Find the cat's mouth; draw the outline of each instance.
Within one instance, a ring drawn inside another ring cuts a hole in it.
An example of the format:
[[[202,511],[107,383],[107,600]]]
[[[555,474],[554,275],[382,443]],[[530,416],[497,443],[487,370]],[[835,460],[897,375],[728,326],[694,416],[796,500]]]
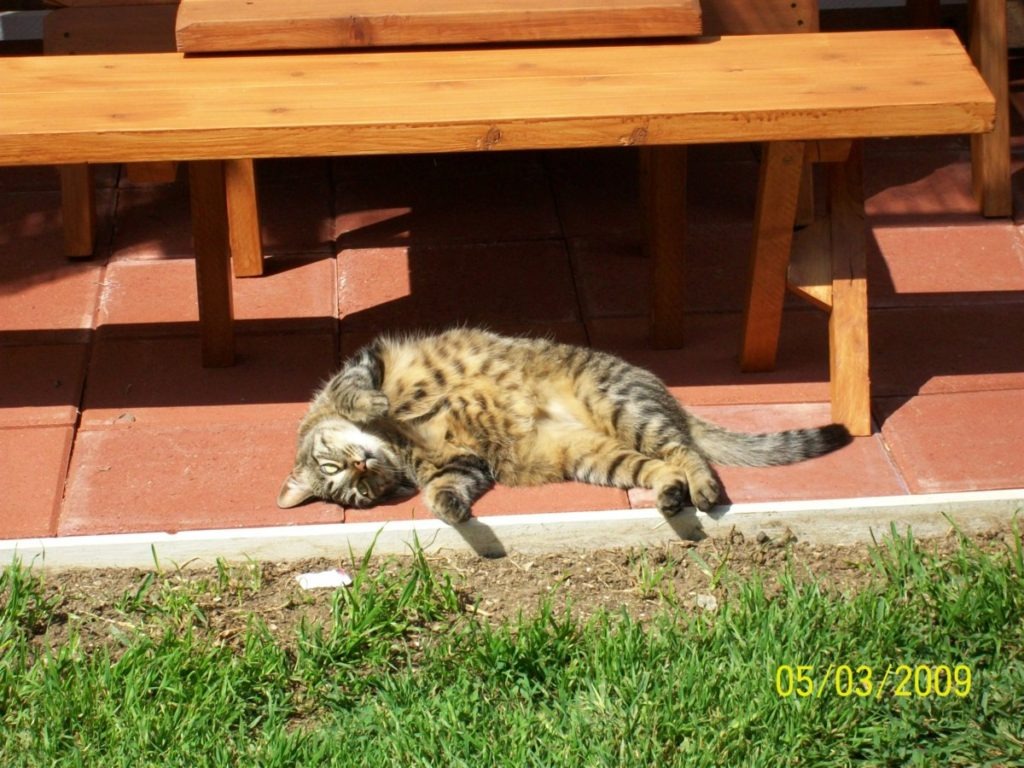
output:
[[[369,477],[365,475],[357,480],[353,486],[349,488],[349,492],[345,501],[346,506],[361,508],[365,508],[370,506],[377,500],[377,495]]]
[[[386,462],[376,457],[367,456],[362,471],[348,486],[342,503],[346,506],[357,508],[366,508],[399,494],[407,484],[403,478],[396,476],[396,471]]]
[[[375,458],[367,456],[356,464],[355,468],[351,471],[348,481],[342,489],[341,498],[337,500],[345,506],[361,508],[367,507],[373,504],[381,494],[384,484],[381,478],[379,462]]]
[[[398,496],[401,486],[393,484],[382,488],[373,488],[366,480],[362,480],[354,487],[350,488],[342,504],[347,507],[363,509],[394,497]]]

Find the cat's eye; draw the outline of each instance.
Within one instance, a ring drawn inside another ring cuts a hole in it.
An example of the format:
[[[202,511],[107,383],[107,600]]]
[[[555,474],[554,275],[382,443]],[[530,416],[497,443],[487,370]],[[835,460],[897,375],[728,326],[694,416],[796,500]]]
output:
[[[321,463],[320,468],[321,472],[326,475],[334,475],[338,473],[342,468],[337,464],[329,462],[326,462],[322,464]]]
[[[359,492],[364,496],[369,497],[371,489],[369,483],[364,480],[357,483],[356,487]]]

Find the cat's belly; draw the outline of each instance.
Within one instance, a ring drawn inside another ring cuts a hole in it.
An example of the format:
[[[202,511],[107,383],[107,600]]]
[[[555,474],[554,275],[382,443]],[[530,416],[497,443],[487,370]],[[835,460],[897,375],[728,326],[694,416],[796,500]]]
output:
[[[510,486],[536,485],[564,479],[564,463],[558,460],[559,451],[552,449],[557,435],[571,425],[579,427],[578,422],[566,413],[558,412],[558,418],[553,419],[546,413],[539,413],[532,409],[462,409],[454,407],[416,424],[414,430],[421,451],[433,464],[442,465],[455,456],[472,455],[485,459],[498,483]]]
[[[552,397],[545,400],[538,410],[538,416],[537,420],[538,428],[549,430],[579,429],[585,426],[577,401],[566,398]]]

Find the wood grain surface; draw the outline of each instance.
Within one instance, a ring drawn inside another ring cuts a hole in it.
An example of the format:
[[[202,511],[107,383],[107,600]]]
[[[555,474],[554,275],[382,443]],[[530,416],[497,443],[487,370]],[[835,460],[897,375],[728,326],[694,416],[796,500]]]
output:
[[[147,160],[304,156],[790,140],[985,132],[993,127],[994,99],[952,32],[943,30],[725,37],[712,42],[497,49],[194,57],[178,53],[71,57],[12,57],[0,59],[0,165]]]
[[[390,0],[385,4],[370,0],[245,0],[181,0],[176,27],[178,49],[185,52],[214,52],[460,44],[699,35],[701,31],[701,12],[698,0]]]

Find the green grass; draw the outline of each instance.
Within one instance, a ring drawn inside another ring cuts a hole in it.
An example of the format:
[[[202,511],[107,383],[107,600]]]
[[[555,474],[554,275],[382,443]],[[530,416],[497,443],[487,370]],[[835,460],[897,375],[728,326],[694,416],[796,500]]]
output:
[[[871,551],[872,584],[853,595],[837,595],[792,564],[778,576],[779,586],[713,569],[709,578],[730,583],[730,595],[714,613],[689,614],[667,599],[654,618],[641,623],[623,614],[599,614],[583,622],[544,603],[521,619],[494,627],[464,608],[456,588],[418,555],[382,571],[364,561],[352,588],[335,593],[327,622],[303,622],[283,637],[254,617],[230,643],[211,630],[198,596],[215,593],[227,601],[260,587],[259,566],[220,570],[212,579],[190,582],[151,573],[115,601],[117,641],[87,651],[56,597],[47,597],[43,577],[19,565],[0,573],[0,766],[399,766],[782,765],[1003,766],[1024,764],[1024,555],[1016,528],[1012,547],[987,552],[965,539],[951,556],[931,555],[909,535],[893,535]],[[894,680],[877,696],[838,695],[833,674],[825,686],[819,685],[830,665],[871,666],[878,683],[889,665],[966,665],[972,676],[969,695],[893,696]],[[808,665],[816,688],[810,697],[781,696],[775,686],[778,666]],[[70,622],[66,640],[51,648],[42,641],[51,623]],[[663,578],[652,567],[640,573],[640,589],[656,590]]]

